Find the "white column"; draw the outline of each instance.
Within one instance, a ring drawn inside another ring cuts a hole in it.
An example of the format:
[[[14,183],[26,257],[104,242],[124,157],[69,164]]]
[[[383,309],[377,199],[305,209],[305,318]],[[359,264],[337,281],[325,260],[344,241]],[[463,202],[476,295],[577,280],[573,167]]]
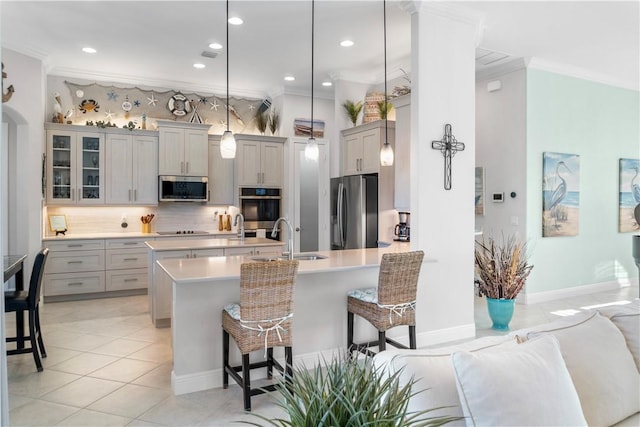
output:
[[[439,262],[425,266],[421,275],[418,296],[418,345],[423,346],[447,338],[455,339],[474,335],[474,202],[475,132],[475,49],[478,37],[479,18],[453,3],[429,2],[410,2],[405,4],[412,15],[412,62],[410,195],[411,217],[411,245],[413,249],[422,249],[430,257],[436,258]],[[452,132],[456,139],[466,145],[465,150],[457,153],[452,160],[452,189],[444,190],[444,158],[441,152],[430,147],[433,140],[442,140],[446,123],[452,124]]]

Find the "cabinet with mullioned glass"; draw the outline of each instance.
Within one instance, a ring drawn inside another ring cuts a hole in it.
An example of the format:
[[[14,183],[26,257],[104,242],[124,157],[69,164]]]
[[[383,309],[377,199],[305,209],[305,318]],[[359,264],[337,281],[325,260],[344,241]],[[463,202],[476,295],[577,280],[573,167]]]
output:
[[[104,133],[84,132],[61,129],[47,129],[47,172],[46,199],[48,205],[85,205],[104,204]]]

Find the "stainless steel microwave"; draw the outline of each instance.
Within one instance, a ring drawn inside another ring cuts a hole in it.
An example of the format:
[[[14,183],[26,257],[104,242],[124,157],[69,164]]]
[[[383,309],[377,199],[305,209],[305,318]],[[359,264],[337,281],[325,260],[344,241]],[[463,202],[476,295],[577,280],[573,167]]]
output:
[[[208,201],[208,177],[174,176],[159,176],[159,201],[164,202],[177,201],[204,202]]]

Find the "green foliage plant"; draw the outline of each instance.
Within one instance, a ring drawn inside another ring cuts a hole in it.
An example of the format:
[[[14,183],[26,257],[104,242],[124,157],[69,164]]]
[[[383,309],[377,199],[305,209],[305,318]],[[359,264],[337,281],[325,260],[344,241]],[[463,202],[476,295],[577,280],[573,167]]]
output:
[[[357,123],[358,117],[363,107],[362,101],[355,102],[346,99],[342,105],[354,127]]]
[[[335,357],[329,362],[318,363],[313,369],[296,368],[291,385],[279,387],[280,397],[275,403],[288,413],[289,419],[270,419],[258,414],[252,414],[272,426],[287,427],[358,427],[367,426],[390,427],[421,426],[439,426],[461,419],[457,417],[435,416],[427,417],[428,413],[441,408],[433,408],[418,412],[409,412],[407,408],[409,399],[416,394],[412,390],[415,380],[402,385],[400,381],[401,370],[394,373],[373,366],[372,359],[368,358],[363,362],[344,357]],[[257,426],[261,424],[245,422]]]
[[[393,104],[392,104],[385,100],[386,101],[381,101],[377,103],[380,114],[380,118],[383,120],[387,118],[388,113],[393,109]]]

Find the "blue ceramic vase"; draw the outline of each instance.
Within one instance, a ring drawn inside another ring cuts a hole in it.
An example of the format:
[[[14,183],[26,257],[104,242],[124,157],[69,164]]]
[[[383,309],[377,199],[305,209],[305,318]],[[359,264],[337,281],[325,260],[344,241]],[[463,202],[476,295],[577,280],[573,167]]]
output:
[[[509,330],[509,323],[512,318],[514,310],[515,299],[496,299],[487,297],[487,304],[489,315],[493,323],[492,328],[495,330]]]

